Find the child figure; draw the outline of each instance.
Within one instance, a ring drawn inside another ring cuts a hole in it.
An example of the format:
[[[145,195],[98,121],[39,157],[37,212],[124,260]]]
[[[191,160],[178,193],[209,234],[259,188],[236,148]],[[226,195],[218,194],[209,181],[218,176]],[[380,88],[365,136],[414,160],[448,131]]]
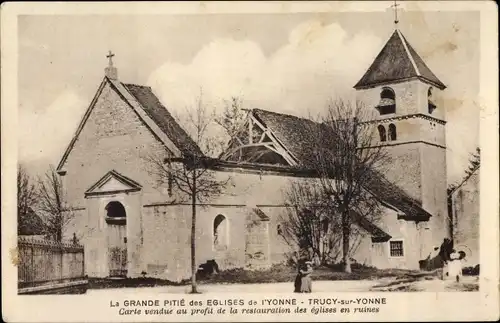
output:
[[[459,253],[454,250],[453,251],[450,255],[450,259],[448,263],[448,274],[451,279],[455,279],[457,283],[458,281],[459,283],[461,276],[462,278],[462,264],[461,257],[460,253]]]

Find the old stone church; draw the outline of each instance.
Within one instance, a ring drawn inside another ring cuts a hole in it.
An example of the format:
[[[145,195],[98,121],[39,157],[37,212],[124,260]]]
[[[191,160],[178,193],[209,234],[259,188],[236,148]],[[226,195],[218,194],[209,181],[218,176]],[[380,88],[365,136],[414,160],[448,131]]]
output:
[[[125,83],[119,80],[116,68],[110,62],[103,79],[58,166],[75,217],[73,226],[66,234],[70,237],[76,230],[84,243],[86,273],[92,277],[124,276],[135,277],[145,274],[177,281],[190,276],[190,246],[191,210],[189,204],[174,203],[172,187],[162,187],[147,169],[144,158],[154,152],[167,157],[200,151],[198,147],[157,98],[150,87]],[[383,216],[376,224],[359,217],[354,223],[362,231],[352,256],[357,262],[381,268],[401,268],[418,269],[420,260],[424,258],[448,236],[447,218],[445,110],[440,101],[440,93],[446,87],[431,71],[400,31],[396,29],[367,71],[354,86],[358,97],[368,108],[376,110],[378,116],[369,123],[379,131],[375,145],[385,145],[395,160],[390,169],[372,191],[383,204]],[[248,113],[246,140],[242,140],[228,152],[213,171],[220,177],[231,176],[234,184],[229,195],[221,195],[199,208],[197,219],[196,252],[199,264],[214,258],[221,268],[260,267],[284,261],[291,248],[281,238],[281,214],[285,206],[282,191],[292,181],[308,180],[292,171],[304,161],[307,141],[302,138],[300,129],[313,121],[254,108]],[[257,146],[265,150],[242,162],[233,156],[239,152]]]

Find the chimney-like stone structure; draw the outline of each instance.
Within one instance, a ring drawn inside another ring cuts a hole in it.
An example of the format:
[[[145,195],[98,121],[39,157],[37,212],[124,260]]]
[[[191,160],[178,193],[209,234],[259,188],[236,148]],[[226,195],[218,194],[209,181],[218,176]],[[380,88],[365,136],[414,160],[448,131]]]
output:
[[[105,68],[105,76],[113,80],[117,80],[118,78],[118,73],[117,68],[114,67],[113,64],[112,58],[116,55],[110,51],[106,57],[109,59],[108,65],[109,66]]]

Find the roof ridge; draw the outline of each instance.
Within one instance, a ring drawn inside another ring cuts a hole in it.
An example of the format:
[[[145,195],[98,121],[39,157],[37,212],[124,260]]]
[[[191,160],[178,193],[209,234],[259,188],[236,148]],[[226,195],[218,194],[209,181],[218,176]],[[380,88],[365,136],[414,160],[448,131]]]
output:
[[[396,31],[400,39],[401,40],[406,53],[407,54],[417,75],[417,76],[421,76],[421,74],[415,62],[415,60],[413,56],[410,52],[408,46],[408,44],[406,40],[402,34],[399,30],[400,29],[396,29]]]
[[[122,85],[127,86],[134,86],[147,88],[152,89],[151,86],[138,84],[132,83],[128,83],[122,82],[121,81]]]
[[[401,80],[408,80],[414,78],[437,87],[442,90],[447,88],[432,71],[423,59],[408,41],[400,30],[396,29],[388,40],[360,79],[353,87],[358,90],[364,88],[368,88],[384,84],[391,83]]]
[[[260,111],[277,115],[290,117],[298,119],[303,120],[309,121],[317,124],[321,124],[309,118],[303,117],[301,117],[294,115],[286,113],[282,113],[258,108],[251,109],[255,111]]]

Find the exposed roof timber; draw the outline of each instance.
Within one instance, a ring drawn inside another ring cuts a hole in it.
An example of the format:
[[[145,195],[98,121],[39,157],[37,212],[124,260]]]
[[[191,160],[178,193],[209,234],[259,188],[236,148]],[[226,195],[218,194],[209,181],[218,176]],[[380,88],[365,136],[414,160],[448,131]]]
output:
[[[242,144],[242,142],[236,135],[235,137],[241,145],[233,148],[223,155],[222,159],[228,160],[238,152],[242,152],[246,148],[259,147],[263,147],[279,155],[291,166],[297,165],[296,160],[292,157],[290,152],[279,141],[270,129],[269,129],[252,114],[254,113],[248,113],[247,120],[244,125],[245,133],[248,137],[248,144]],[[254,126],[257,126],[262,132],[258,142],[254,142],[253,138]],[[255,156],[250,159],[243,160],[247,162],[256,161]],[[265,140],[266,136],[270,141]]]

